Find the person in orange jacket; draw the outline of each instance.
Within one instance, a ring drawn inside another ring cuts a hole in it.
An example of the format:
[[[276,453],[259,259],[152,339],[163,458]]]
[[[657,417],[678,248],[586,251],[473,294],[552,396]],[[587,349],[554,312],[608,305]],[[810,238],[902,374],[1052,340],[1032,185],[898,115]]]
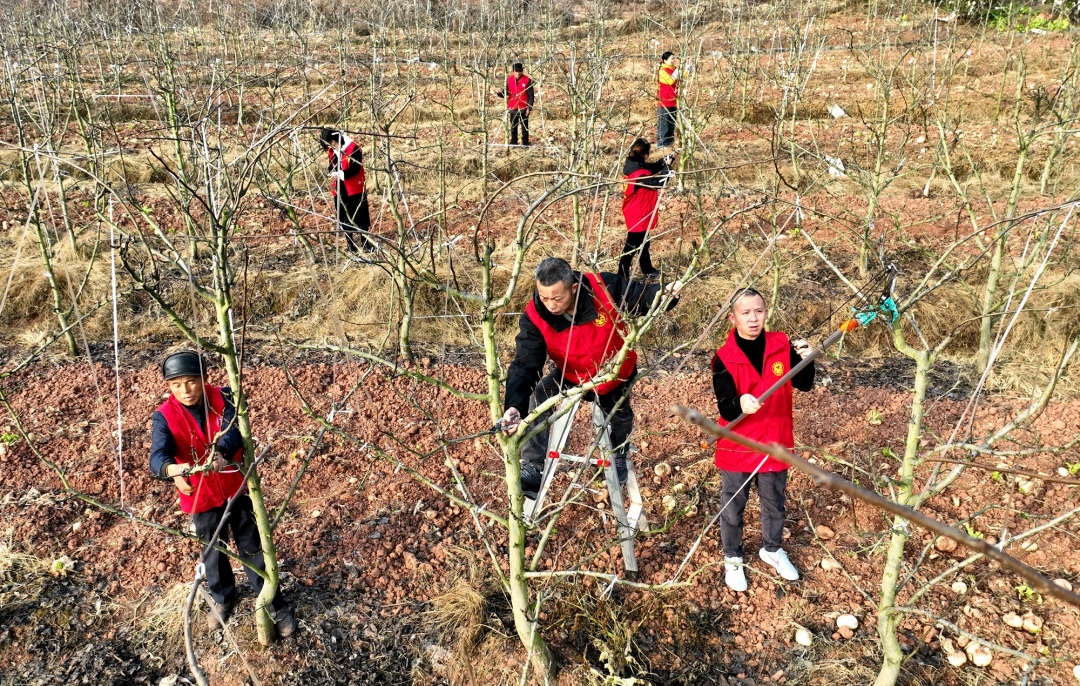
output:
[[[657,143],[660,148],[673,146],[675,141],[676,123],[678,108],[678,94],[681,77],[681,73],[678,63],[678,59],[671,51],[667,51],[662,54],[657,74],[658,82],[658,124]]]
[[[521,132],[521,144],[529,147],[529,115],[534,104],[534,88],[531,78],[523,74],[523,66],[521,62],[513,64],[512,72],[507,78],[505,90],[496,91],[497,97],[505,97],[509,116],[510,136],[509,145],[517,145],[519,127]]]

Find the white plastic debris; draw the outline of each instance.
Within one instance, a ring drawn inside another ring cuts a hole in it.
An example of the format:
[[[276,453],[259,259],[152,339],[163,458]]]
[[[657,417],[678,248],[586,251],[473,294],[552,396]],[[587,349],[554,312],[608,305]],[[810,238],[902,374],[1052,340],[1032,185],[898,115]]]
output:
[[[834,118],[841,118],[846,116],[846,112],[837,104],[833,103],[828,106],[828,110],[830,114]]]

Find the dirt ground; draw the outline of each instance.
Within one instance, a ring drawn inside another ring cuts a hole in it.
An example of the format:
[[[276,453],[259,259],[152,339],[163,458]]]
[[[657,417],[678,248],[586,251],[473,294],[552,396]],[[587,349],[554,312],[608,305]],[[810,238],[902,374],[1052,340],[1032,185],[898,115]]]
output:
[[[262,650],[256,644],[249,603],[229,623],[235,639],[208,634],[197,616],[197,647],[215,683],[244,683],[244,660],[264,683],[441,683],[468,665],[478,683],[507,683],[525,660],[515,641],[506,599],[490,584],[490,563],[474,519],[397,467],[396,459],[445,488],[454,486],[444,458],[452,459],[474,500],[497,512],[506,510],[501,464],[489,437],[453,442],[490,425],[484,408],[362,365],[326,362],[288,367],[295,382],[321,411],[367,373],[366,382],[334,424],[344,432],[320,444],[276,532],[285,588],[302,626],[296,637]],[[582,683],[587,668],[639,674],[656,683],[861,683],[872,675],[875,610],[868,594],[880,580],[881,540],[889,525],[881,515],[793,474],[790,486],[786,548],[805,579],[786,584],[753,561],[749,592],[738,596],[723,586],[718,532],[710,529],[681,577],[691,585],[668,590],[608,589],[593,579],[542,582],[541,626],[564,668],[563,683]],[[17,440],[0,453],[4,553],[73,561],[62,575],[8,564],[0,583],[0,662],[5,683],[152,683],[185,671],[175,608],[158,615],[157,603],[192,575],[197,546],[97,509],[65,492],[56,474]],[[122,370],[123,469],[114,458],[113,372],[105,365],[39,364],[4,388],[42,453],[79,493],[115,506],[130,514],[189,531],[171,485],[151,479],[147,469],[149,415],[163,397],[158,369],[143,354]],[[699,435],[668,413],[676,402],[711,411],[705,355],[697,355],[638,383],[635,393],[637,467],[645,476],[645,500],[651,528],[637,539],[641,583],[657,585],[670,580],[719,504],[719,478]],[[898,370],[841,358],[819,367],[817,388],[797,398],[796,433],[804,454],[856,479],[890,474],[906,428],[909,392],[897,383]],[[959,628],[1044,660],[1034,671],[1035,683],[1067,684],[1080,644],[1075,610],[1021,591],[1017,579],[979,561],[936,585],[919,607],[957,620]],[[1042,480],[1027,496],[1018,492],[1014,476],[969,470],[945,496],[932,501],[926,512],[992,537],[1015,535],[1080,505],[1075,488]],[[271,454],[261,472],[268,502],[276,507],[299,471],[318,427],[304,414],[282,366],[255,364],[246,370],[256,435]],[[540,569],[585,569],[619,576],[623,567],[603,501],[591,494],[565,513]],[[997,657],[988,669],[947,666],[932,619],[914,614],[903,625],[909,679],[922,683],[1014,682],[1024,668],[1017,658]],[[1053,578],[1080,579],[1075,520],[1034,535],[1030,551],[1013,544],[1009,550]],[[467,648],[436,620],[461,579],[479,591],[482,609]],[[921,562],[900,600],[963,557],[963,550],[939,552],[926,532],[914,530],[907,562]],[[1080,401],[1056,404],[1032,427],[1044,445],[1064,444],[1080,431]],[[947,436],[965,401],[947,398],[951,379],[943,377],[929,418],[930,430]],[[473,368],[431,363],[427,371],[459,387],[480,382]],[[975,434],[997,425],[1021,404],[986,405],[977,411]],[[1042,454],[1015,463],[1051,476],[1077,456]],[[1039,615],[1044,627],[1035,635],[1002,624],[1005,613]],[[849,639],[835,632],[836,613],[858,616],[860,626]],[[753,498],[745,538],[751,557],[760,543]],[[814,633],[809,648],[793,642],[799,625]],[[483,527],[496,553],[507,543],[494,528]],[[661,461],[674,467],[669,477],[652,475]],[[664,495],[674,495],[679,507],[665,513]],[[839,569],[822,569],[822,559],[836,560]]]

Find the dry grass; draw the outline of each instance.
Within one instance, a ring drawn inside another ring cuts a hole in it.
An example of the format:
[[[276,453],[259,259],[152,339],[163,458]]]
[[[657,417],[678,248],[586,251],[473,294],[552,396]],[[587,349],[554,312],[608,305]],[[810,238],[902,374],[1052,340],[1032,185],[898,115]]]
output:
[[[147,596],[137,607],[141,608],[145,602],[149,603],[145,612],[135,617],[136,630],[134,634],[138,643],[145,646],[158,645],[182,646],[184,638],[183,629],[183,607],[190,589],[190,583],[175,583],[163,592]],[[204,603],[196,599],[192,620],[193,626],[198,622],[202,621],[206,610]]]

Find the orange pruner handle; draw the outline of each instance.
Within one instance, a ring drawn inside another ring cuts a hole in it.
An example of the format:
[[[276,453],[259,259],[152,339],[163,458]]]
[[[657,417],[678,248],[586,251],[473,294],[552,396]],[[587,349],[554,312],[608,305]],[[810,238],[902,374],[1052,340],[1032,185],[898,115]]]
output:
[[[852,318],[843,323],[840,327],[840,330],[844,332],[852,331],[860,326],[860,323],[856,319]]]

